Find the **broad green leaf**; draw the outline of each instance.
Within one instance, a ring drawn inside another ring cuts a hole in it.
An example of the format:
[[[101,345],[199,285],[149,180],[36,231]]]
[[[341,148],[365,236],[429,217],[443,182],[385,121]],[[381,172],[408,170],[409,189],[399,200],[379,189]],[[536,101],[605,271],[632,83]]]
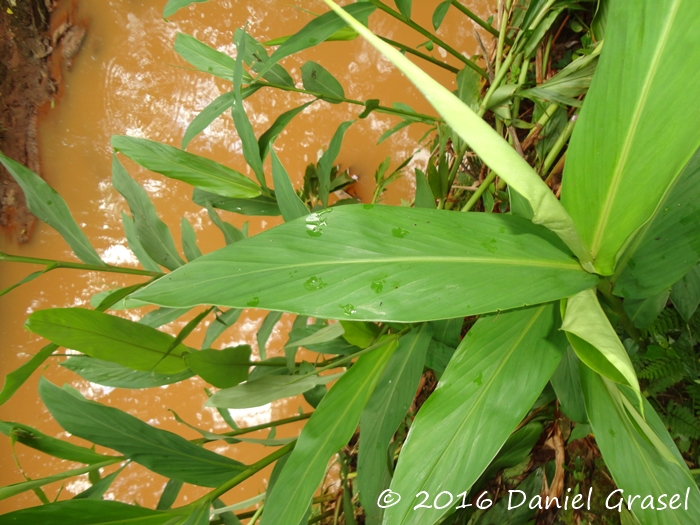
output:
[[[100,463],[66,471],[59,474],[37,479],[30,480],[5,486],[0,488],[0,500],[2,500],[58,481],[88,473],[88,472],[111,465],[122,460],[122,458],[104,460]]]
[[[280,115],[270,127],[258,139],[259,148],[262,160],[266,158],[271,149],[271,145],[274,141],[295,116],[304,111],[307,107],[316,102],[316,98],[314,100],[287,111]]]
[[[231,224],[222,220],[217,211],[210,206],[207,207],[208,214],[213,224],[222,232],[224,239],[226,245],[230,245],[246,238],[243,232]]]
[[[75,255],[86,264],[101,266],[105,265],[83,232],[75,221],[67,205],[61,196],[39,176],[21,164],[0,153],[0,162],[7,170],[21,188],[24,194],[29,211],[39,219],[55,229],[68,244]]]
[[[456,348],[436,340],[432,340],[429,346],[426,358],[425,366],[433,370],[438,380],[440,379],[455,352]]]
[[[348,128],[355,121],[348,121],[340,124],[331,141],[328,148],[323,154],[318,163],[319,197],[324,207],[328,207],[328,199],[331,188],[331,172],[341,147],[343,139]]]
[[[597,41],[600,41],[604,39],[610,3],[610,0],[599,0],[597,11],[591,24],[591,29],[594,36]]]
[[[347,342],[360,348],[367,348],[373,343],[379,334],[379,327],[373,323],[363,322],[341,321],[339,323],[343,328],[343,337]]]
[[[173,433],[155,428],[120,410],[80,398],[63,389],[59,388],[42,378],[39,387],[40,396],[54,418],[64,429],[72,434],[102,446],[115,450],[152,471],[167,477],[180,480],[184,482],[207,487],[216,487],[234,477],[246,468],[243,464],[200,447]]]
[[[260,196],[249,199],[236,199],[221,196],[195,188],[193,195],[193,202],[205,208],[208,204],[215,208],[240,214],[250,216],[280,216],[281,212],[275,199],[267,196]]]
[[[577,294],[568,299],[566,305],[566,312],[562,325],[562,330],[566,331],[569,342],[580,359],[588,366],[602,375],[614,381],[630,386],[641,399],[639,383],[633,366],[626,350],[599,303],[594,290],[590,289]]]
[[[237,132],[240,139],[243,155],[246,162],[251,168],[262,188],[266,191],[267,187],[259,145],[252,126],[245,109],[241,91],[241,84],[243,72],[243,58],[245,54],[246,44],[246,39],[242,39],[238,46],[233,82],[234,103],[232,109],[232,115]],[[231,197],[244,197],[244,195],[225,195]],[[246,34],[244,29],[243,34]]]
[[[288,174],[286,170],[273,149],[271,149],[272,159],[272,171],[275,194],[280,210],[285,221],[290,221],[308,215],[309,211],[305,204],[295,192]]]
[[[129,243],[131,248],[147,270],[152,268],[151,261],[173,270],[185,263],[182,259],[176,249],[172,235],[166,224],[159,218],[155,209],[146,192],[126,171],[114,154],[112,165],[112,183],[115,189],[126,199],[133,216],[133,226],[123,213],[122,218],[128,240],[132,228],[135,235]],[[144,258],[139,252],[144,252],[148,256]]]
[[[179,345],[173,349],[167,357],[163,358],[176,338],[147,326],[97,311],[78,308],[54,308],[34,312],[25,323],[27,329],[52,341],[58,345],[73,349],[96,358],[120,364],[133,369],[164,374],[174,374],[188,369],[181,357],[190,350],[183,345]]]
[[[164,8],[163,13],[163,18],[166,19],[174,14],[179,10],[185,7],[194,3],[202,3],[208,0],[168,0]]]
[[[435,9],[432,16],[432,23],[435,31],[437,31],[442,24],[451,4],[451,0],[445,0],[438,5]]]
[[[434,196],[423,171],[417,169],[415,170],[416,176],[416,189],[414,203],[415,207],[419,208],[436,209],[436,204]]]
[[[297,443],[273,488],[269,492],[262,518],[261,525],[276,525],[282,523],[298,523],[304,516],[308,505],[323,477],[329,460],[335,453],[349,441],[356,429],[362,413],[383,371],[397,346],[396,339],[390,335],[391,339],[383,346],[358,358],[356,362],[328,392],[302,430]]]
[[[559,330],[555,305],[548,304],[481,317],[466,335],[449,364],[436,389],[418,412],[402,450],[390,489],[402,495],[413,495],[423,490],[433,495],[447,489],[455,494],[469,489],[481,475],[540,395],[558,365],[566,346],[565,338]],[[415,499],[409,496],[385,511],[384,522],[394,525],[422,525],[435,522],[448,510],[413,508]]]
[[[206,72],[229,81],[233,81],[234,70],[235,66],[235,59],[226,54],[216,50],[187,34],[178,33],[175,40],[174,49],[181,57],[201,71]]]
[[[357,490],[366,515],[367,525],[381,525],[382,509],[375,505],[381,492],[389,486],[391,476],[388,466],[389,462],[388,447],[401,421],[405,418],[413,400],[422,374],[427,350],[433,330],[429,324],[422,324],[401,338],[397,350],[393,353],[360,419],[360,442],[357,462]]]
[[[343,88],[339,81],[328,71],[321,65],[312,61],[308,61],[301,67],[302,81],[305,89],[323,95],[330,96],[329,99],[321,97],[325,101],[335,104],[339,104],[339,99],[345,98],[345,93]]]
[[[203,255],[197,244],[196,234],[190,222],[184,217],[181,218],[181,231],[183,251],[189,263],[190,262]]]
[[[485,163],[514,189],[530,202],[534,211],[533,222],[543,225],[555,232],[569,247],[587,270],[592,271],[593,267],[590,254],[577,232],[575,223],[548,187],[539,176],[517,152],[486,122],[456,96],[427,74],[399,51],[381,40],[365,27],[342,10],[331,0],[324,0],[331,8],[405,74],[423,94],[457,135],[463,140],[483,159]]]
[[[114,501],[107,501],[83,499],[56,502],[36,507],[32,507],[0,515],[0,525],[23,525],[34,524],[71,525],[165,525],[173,520],[176,515],[153,510],[138,506],[129,505]]]
[[[514,467],[524,461],[531,452],[538,441],[543,431],[542,423],[537,422],[531,422],[512,433],[494,459],[489,465],[481,477],[480,481],[487,481],[497,474],[500,470]]]
[[[346,27],[347,23],[333,12],[329,12],[312,20],[299,31],[285,40],[285,42],[276,49],[260,70],[262,75],[283,58],[290,55],[322,43],[338,31]],[[354,4],[343,7],[345,11],[355,17],[366,21],[369,16],[377,8],[369,3],[362,2]]]
[[[590,248],[598,273],[612,276],[618,258],[633,234],[652,217],[666,194],[700,144],[700,134],[696,133],[694,122],[700,121],[700,107],[690,86],[700,84],[700,68],[685,68],[686,64],[700,62],[700,34],[693,30],[695,22],[700,18],[700,3],[686,0],[661,0],[640,5],[628,2],[611,2],[604,49],[569,146],[562,188],[562,202],[579,228],[583,240]],[[659,137],[664,137],[660,148]]]
[[[224,331],[234,325],[243,311],[239,309],[231,309],[216,316],[216,317],[207,328],[202,346],[204,349],[209,348]]]
[[[543,468],[538,468],[516,487],[503,494],[498,502],[486,511],[479,523],[483,525],[489,525],[493,524],[504,525],[525,525],[533,523],[535,515],[538,511],[537,507],[532,508],[527,503],[520,505],[519,504],[523,499],[523,492],[525,495],[526,501],[530,501],[535,495],[539,495],[542,490],[543,482]]]
[[[186,308],[181,309],[159,308],[148,313],[141,318],[138,322],[141,324],[155,328],[168,324],[176,320],[190,310]]]
[[[279,375],[265,375],[234,387],[220,390],[207,400],[206,406],[241,409],[261,406],[279,399],[295,396],[313,388],[318,385],[326,384],[339,378],[343,373],[322,376],[314,375],[301,376]]]
[[[158,263],[147,253],[140,241],[137,233],[134,219],[125,212],[121,212],[121,217],[127,243],[129,248],[134,254],[145,270],[161,273],[162,270]],[[158,218],[153,209],[153,218],[158,221],[156,224],[162,224],[167,228]],[[143,232],[143,227],[140,223],[140,228]]]
[[[182,181],[202,189],[225,197],[238,198],[252,198],[260,195],[260,187],[244,175],[209,159],[185,152],[177,148],[145,139],[123,136],[113,136],[111,142],[114,149],[122,153],[147,169],[161,174],[167,177]]]
[[[74,462],[89,464],[94,465],[110,459],[109,457],[98,453],[90,449],[46,435],[39,431],[29,426],[20,423],[0,421],[0,432],[9,437],[14,441],[22,444],[55,457]]]
[[[259,356],[261,360],[267,359],[266,350],[267,343],[272,333],[274,328],[281,318],[283,312],[268,312],[259,329],[256,336],[256,340],[258,345]]]
[[[395,3],[401,14],[405,17],[409,19],[411,18],[412,0],[394,0]]]
[[[636,328],[643,329],[648,328],[654,321],[666,306],[670,294],[670,290],[666,289],[657,294],[645,299],[626,299],[623,304],[625,310],[631,320]]]
[[[651,405],[645,402],[646,423],[637,412],[635,420],[629,410],[636,411],[626,399],[619,386],[601,377],[587,367],[581,366],[581,377],[588,415],[600,450],[616,484],[624,492],[611,499],[611,504],[616,504],[619,500],[630,496],[641,495],[634,503],[631,509],[642,525],[683,525],[700,522],[700,492],[668,432]],[[662,499],[667,506],[673,494],[680,494],[680,508],[676,510],[666,509],[661,511],[648,508],[642,509],[643,498],[650,495],[660,509],[659,498],[662,494],[669,495]],[[639,421],[646,427],[646,433],[640,432]],[[649,439],[649,432],[655,433],[655,439]],[[684,508],[687,493],[688,509]]]
[[[670,298],[677,310],[686,322],[689,322],[691,318],[697,309],[700,302],[700,266],[695,266],[678,282],[671,288]]]
[[[74,356],[60,364],[83,378],[92,383],[115,388],[135,389],[152,388],[175,383],[188,379],[195,374],[192,370],[186,369],[181,372],[172,374],[164,374],[147,371],[134,370],[120,364],[90,357],[80,356]]]
[[[572,420],[585,425],[588,421],[585,409],[585,403],[582,395],[581,388],[579,368],[579,360],[572,348],[569,346],[558,367],[551,379],[551,384],[555,391],[563,412]]]
[[[218,388],[230,388],[248,379],[248,372],[250,365],[251,348],[247,344],[235,347],[231,347],[220,350],[207,349],[190,353],[185,356],[185,361],[193,372],[212,385]]]
[[[464,318],[458,318],[435,321],[430,323],[433,329],[433,339],[453,348],[456,348],[459,344],[461,340],[461,333],[464,322]]]
[[[26,381],[53,353],[59,346],[52,343],[45,346],[25,363],[15,370],[7,374],[4,380],[3,388],[0,392],[0,406],[8,401]]]
[[[326,319],[375,320],[410,322],[460,317],[544,302],[570,296],[594,285],[598,278],[583,271],[553,234],[527,220],[507,215],[470,213],[364,205],[349,205],[320,211],[269,230],[231,246],[204,256],[133,294],[133,299],[170,307],[210,304],[240,308],[250,307],[286,311]]]

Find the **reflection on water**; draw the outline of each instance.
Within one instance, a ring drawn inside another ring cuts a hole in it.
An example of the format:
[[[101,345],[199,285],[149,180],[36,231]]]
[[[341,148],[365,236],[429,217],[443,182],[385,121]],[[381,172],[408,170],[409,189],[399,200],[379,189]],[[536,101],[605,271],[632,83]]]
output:
[[[177,32],[187,33],[234,56],[233,30],[246,24],[250,33],[261,41],[297,31],[310,19],[302,8],[324,12],[321,1],[297,0],[297,8],[285,0],[214,0],[185,9],[166,23],[161,15],[165,0],[82,0],[72,19],[89,24],[88,37],[71,70],[64,72],[65,85],[53,109],[47,109],[40,128],[41,158],[45,179],[65,198],[76,219],[107,263],[135,267],[137,261],[126,245],[119,216],[128,207],[110,184],[111,135],[121,134],[152,139],[178,146],[189,121],[213,99],[230,89],[226,81],[193,71],[171,50]],[[136,283],[138,278],[109,274],[58,270],[0,298],[0,332],[3,343],[0,370],[2,377],[22,364],[44,344],[41,340],[21,327],[28,314],[47,307],[88,306],[90,297],[100,291]],[[198,434],[175,421],[168,409],[174,409],[185,421],[210,431],[225,431],[228,427],[215,409],[204,407],[206,384],[196,377],[175,385],[132,392],[90,384],[57,365],[63,358],[52,358],[42,372],[52,383],[69,383],[90,399],[117,407],[160,428],[175,431],[190,439]],[[299,80],[301,64],[310,59],[322,64],[341,81],[349,98],[360,100],[379,98],[384,105],[398,100],[423,113],[435,113],[412,86],[360,38],[353,42],[329,43],[283,61],[293,77]],[[379,146],[375,145],[382,133],[398,122],[396,118],[374,113],[349,128],[338,162],[360,179],[350,190],[365,200],[372,199],[374,171],[388,155],[396,166],[414,152],[415,143],[427,130],[422,124],[406,128]],[[316,102],[290,124],[274,145],[297,187],[301,184],[306,163],[317,160],[340,122],[356,118],[362,108]],[[206,211],[190,202],[191,187],[142,170],[126,159],[123,164],[146,189],[177,240],[182,215],[193,224],[201,250],[207,252],[224,246],[221,234],[210,223]],[[243,160],[240,143],[230,115],[218,119],[189,145],[188,151],[202,154],[252,176]],[[37,393],[38,372],[0,412],[2,420],[21,421],[56,437],[68,437],[50,418]],[[121,474],[105,497],[154,507],[166,480],[133,464]],[[307,96],[262,89],[245,103],[257,135],[261,134],[279,114],[308,100]],[[55,232],[42,225],[30,244],[20,247],[3,237],[0,241],[2,251],[37,257],[72,259],[69,249]],[[299,397],[248,410],[230,411],[240,426],[257,425],[312,409]],[[26,475],[35,478],[76,466],[17,445],[16,456]],[[265,312],[245,311],[234,328],[225,333],[215,346],[250,344],[258,356],[255,336]],[[446,20],[440,31],[458,49],[474,53],[473,25],[457,13]],[[380,14],[372,16],[371,27],[384,36],[415,46],[424,40]],[[249,444],[215,445],[211,449],[251,464],[269,453],[264,447]],[[24,480],[14,465],[9,439],[0,440],[0,481],[3,485]],[[231,504],[251,497],[263,490],[270,467],[226,495],[224,501]],[[274,330],[267,349],[268,356],[281,355],[294,316],[285,314]],[[394,205],[413,198],[413,178],[408,176],[395,182],[384,201]],[[248,220],[251,235],[281,222],[281,218],[251,218],[225,213],[227,220],[240,228]],[[36,269],[29,266],[2,264],[0,288],[17,281]],[[0,502],[0,513],[39,503],[32,492]],[[414,2],[415,19],[428,28],[437,0]],[[86,476],[67,481],[60,498],[69,498],[88,487]],[[420,64],[447,86],[454,86],[452,74],[426,63]],[[177,505],[201,496],[207,489],[186,486]],[[297,436],[301,424],[279,427],[277,437]],[[164,328],[172,334],[181,329],[193,313]],[[418,152],[411,165],[423,168],[428,152]],[[201,329],[186,340],[189,345],[200,346],[203,336]],[[485,16],[492,1],[468,6]],[[58,495],[60,483],[45,488],[50,499]],[[121,314],[136,319],[146,312],[132,310]],[[444,58],[445,53],[438,48],[433,55]],[[250,437],[266,437],[264,431]]]

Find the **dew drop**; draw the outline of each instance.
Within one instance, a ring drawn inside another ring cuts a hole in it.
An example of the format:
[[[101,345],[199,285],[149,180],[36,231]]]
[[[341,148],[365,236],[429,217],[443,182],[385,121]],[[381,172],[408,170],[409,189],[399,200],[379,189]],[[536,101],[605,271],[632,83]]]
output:
[[[254,296],[252,300],[246,303],[248,307],[254,307],[258,306],[259,302],[260,302],[259,297],[255,296]]]
[[[381,280],[376,280],[371,283],[371,289],[377,294],[381,293],[383,289],[384,281],[384,280],[379,279]]]
[[[320,277],[313,276],[308,279],[304,284],[305,288],[310,291],[315,291],[319,290],[328,286]]]
[[[351,304],[348,304],[344,305],[340,305],[346,315],[351,315],[356,313],[356,311],[355,307]]]
[[[473,382],[478,385],[481,386],[483,383],[483,373],[480,373],[474,380]]]
[[[410,232],[399,227],[395,227],[397,228],[392,229],[392,235],[397,238],[403,238],[410,233]]]

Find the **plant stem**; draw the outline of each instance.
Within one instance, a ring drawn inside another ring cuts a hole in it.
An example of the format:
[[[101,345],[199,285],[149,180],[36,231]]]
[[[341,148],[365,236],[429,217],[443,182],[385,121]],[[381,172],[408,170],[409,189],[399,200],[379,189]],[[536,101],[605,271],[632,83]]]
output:
[[[576,122],[578,113],[575,113],[569,121],[564,129],[557,139],[543,162],[541,173],[542,175],[547,174],[571,136]]]
[[[455,74],[459,72],[460,70],[429,55],[425,54],[410,47],[385,37],[378,37],[385,42],[409,54],[414,55],[434,64],[447,70]]]
[[[320,99],[332,100],[340,103],[342,102],[366,107],[366,103],[362,101],[315,92],[304,89],[276,84],[268,82],[264,82],[256,81],[253,85],[278,89],[285,91],[310,95]],[[385,106],[377,106],[374,111],[382,113],[409,117],[422,120],[428,120],[434,122],[444,122],[441,118],[405,110],[398,109]]]
[[[401,13],[390,8],[379,0],[367,0],[372,4],[399,21],[410,27],[444,49],[449,53],[479,74],[484,78],[489,78],[485,71],[441,39],[432,33],[408,18],[404,17]]]
[[[526,138],[523,142],[523,150],[527,150],[537,137],[538,134],[549,121],[559,107],[559,103],[551,103],[547,108],[535,125],[529,133]]]
[[[508,24],[509,16],[511,5],[511,0],[503,0],[502,4],[503,8],[501,19],[501,23],[500,32],[498,36],[495,70],[496,74],[497,74],[501,67],[502,63],[502,58]]]
[[[495,37],[501,36],[498,30],[487,23],[474,13],[463,5],[457,0],[451,0],[451,4],[460,11],[473,21]],[[508,45],[512,45],[513,41],[505,35],[505,41]]]
[[[0,261],[34,264],[50,266],[52,270],[61,268],[66,269],[76,269],[90,271],[95,271],[136,275],[154,277],[161,277],[165,273],[154,272],[132,268],[127,268],[108,265],[95,265],[54,260],[12,255],[0,251]]]
[[[470,211],[473,206],[477,203],[479,199],[488,188],[493,182],[497,176],[496,172],[492,171],[485,177],[484,180],[461,210],[462,212],[466,212]]]
[[[218,434],[222,439],[226,437],[233,437],[250,433],[257,431],[305,420],[311,417],[313,412],[274,421],[267,423],[244,428],[219,434]],[[200,438],[196,439],[190,440],[191,443],[198,444],[202,444],[214,441],[215,440],[204,438]]]
[[[269,465],[293,450],[297,442],[295,440],[255,463],[239,474],[207,494],[187,506],[195,508],[204,503],[210,503]]]

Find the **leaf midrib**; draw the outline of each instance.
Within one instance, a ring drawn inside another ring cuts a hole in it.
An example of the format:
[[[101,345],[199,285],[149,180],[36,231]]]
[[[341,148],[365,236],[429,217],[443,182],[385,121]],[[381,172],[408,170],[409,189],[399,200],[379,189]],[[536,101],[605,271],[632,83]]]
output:
[[[630,155],[633,141],[639,129],[639,125],[642,115],[646,109],[646,105],[656,73],[661,63],[661,56],[671,33],[671,27],[679,10],[681,0],[675,0],[660,39],[655,50],[651,64],[647,71],[643,87],[640,93],[630,125],[619,157],[613,172],[609,189],[600,215],[598,219],[591,244],[591,252],[596,258],[603,238],[603,234],[609,221],[612,210],[619,190],[624,169]]]

